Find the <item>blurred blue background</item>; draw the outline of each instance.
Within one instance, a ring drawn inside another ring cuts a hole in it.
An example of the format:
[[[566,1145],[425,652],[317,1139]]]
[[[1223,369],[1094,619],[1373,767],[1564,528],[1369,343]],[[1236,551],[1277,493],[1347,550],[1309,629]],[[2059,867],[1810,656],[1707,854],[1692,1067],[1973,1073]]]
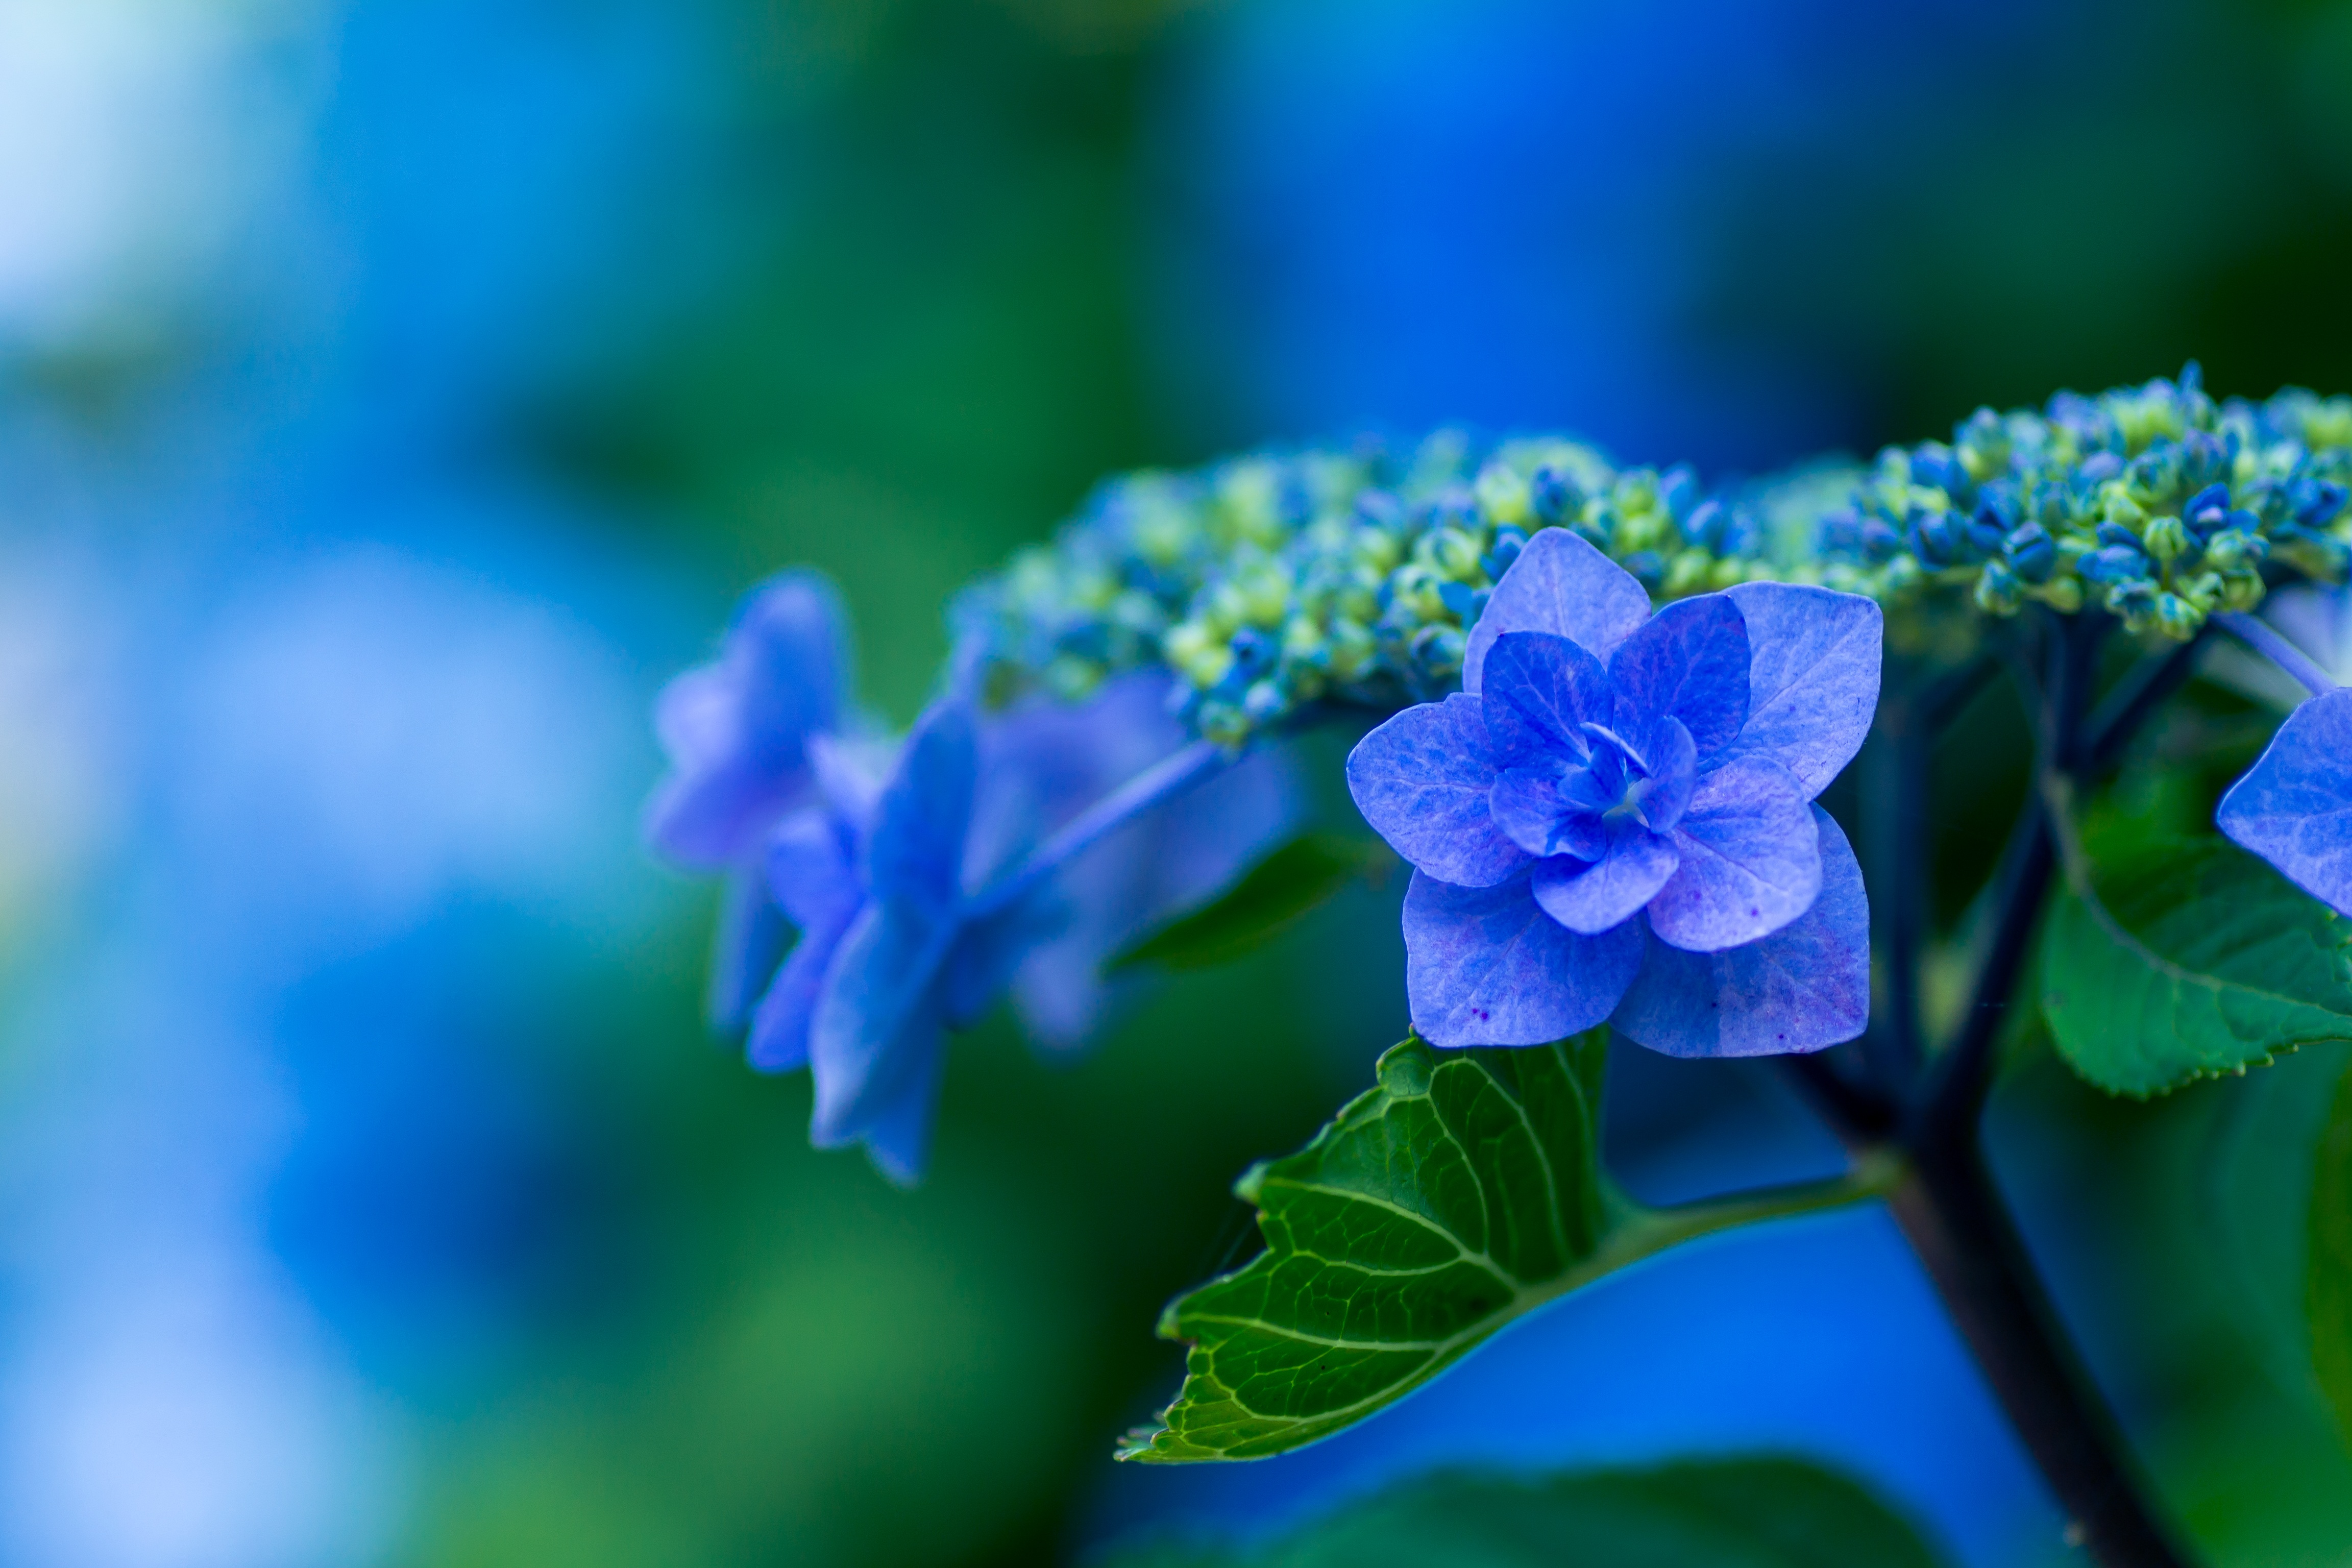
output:
[[[698,1025],[713,895],[653,867],[633,826],[657,764],[644,715],[661,679],[702,655],[737,593],[782,562],[824,565],[854,604],[866,697],[903,721],[940,656],[943,595],[1065,514],[1100,473],[1263,441],[1452,419],[1580,429],[1631,461],[1691,458],[1717,475],[1931,433],[1973,408],[2204,364],[2221,392],[2352,387],[2352,4],[1675,0],[1647,5],[1495,0],[0,0],[0,1561],[74,1568],[389,1564],[1038,1563],[1148,1530],[1269,1529],[1413,1469],[1794,1448],[1862,1473],[1968,1563],[2063,1561],[2058,1522],[1883,1215],[1867,1211],[1716,1243],[1633,1272],[1518,1328],[1389,1416],[1292,1459],[1212,1471],[1113,1471],[1110,1438],[1173,1392],[1178,1352],[1149,1337],[1158,1303],[1247,1244],[1232,1176],[1307,1135],[1402,1026],[1402,996],[1329,994],[1337,963],[1395,973],[1394,889],[1352,895],[1250,963],[1172,984],[1075,1068],[1038,1066],[1003,1019],[957,1043],[934,1174],[911,1195],[803,1144],[804,1086],[751,1076]],[[2103,1104],[2031,1062],[1996,1108],[2006,1175],[2147,1462],[2216,1563],[2342,1563],[2352,1471],[2268,1326],[2299,1262],[2284,1231],[2333,1055],[2151,1107]],[[1623,1060],[1611,1137],[1629,1183],[1660,1198],[1824,1166],[1833,1154],[1765,1073]]]

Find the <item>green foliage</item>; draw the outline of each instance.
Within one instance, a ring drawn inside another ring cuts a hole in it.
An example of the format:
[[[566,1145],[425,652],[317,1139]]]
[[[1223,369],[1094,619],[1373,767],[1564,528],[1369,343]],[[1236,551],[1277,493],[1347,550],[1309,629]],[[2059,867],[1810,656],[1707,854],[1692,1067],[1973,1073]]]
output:
[[[2042,1007],[2060,1053],[2086,1080],[2112,1093],[2147,1097],[2200,1079],[2270,1063],[2276,1055],[2318,1040],[2352,1038],[2352,927],[2256,858],[2217,837],[2149,843],[2096,866],[2079,855],[2048,919],[2042,943]]]
[[[1377,878],[1396,862],[1393,855],[1380,840],[1316,831],[1300,836],[1270,853],[1218,900],[1152,933],[1112,961],[1113,971],[1150,963],[1177,971],[1207,968],[1244,956],[1281,933],[1356,877]]]
[[[2352,1443],[2352,1073],[2347,1073],[2338,1082],[2319,1146],[2308,1223],[2309,1257],[2306,1294],[2314,1364],[2319,1382],[2347,1443]]]
[[[1491,1568],[1541,1568],[1586,1563],[1610,1568],[1930,1568],[1941,1560],[1902,1519],[1855,1482],[1799,1460],[1765,1458],[1683,1464],[1654,1469],[1587,1471],[1533,1480],[1444,1475],[1396,1489],[1255,1552],[1165,1548],[1116,1559],[1114,1568],[1417,1568],[1441,1563]]]
[[[1158,1427],[1130,1434],[1119,1457],[1159,1463],[1261,1458],[1300,1447],[1361,1420],[1433,1377],[1507,1323],[1600,1276],[1699,1234],[1843,1203],[1882,1190],[1894,1172],[1874,1163],[1841,1178],[1669,1210],[1644,1210],[1618,1194],[1600,1169],[1598,1120],[1608,1032],[1605,1026],[1546,1047],[1444,1052],[1412,1037],[1381,1058],[1376,1087],[1349,1102],[1300,1152],[1251,1168],[1235,1189],[1257,1207],[1268,1250],[1241,1269],[1181,1296],[1161,1316],[1161,1336],[1192,1342],[1185,1383]]]

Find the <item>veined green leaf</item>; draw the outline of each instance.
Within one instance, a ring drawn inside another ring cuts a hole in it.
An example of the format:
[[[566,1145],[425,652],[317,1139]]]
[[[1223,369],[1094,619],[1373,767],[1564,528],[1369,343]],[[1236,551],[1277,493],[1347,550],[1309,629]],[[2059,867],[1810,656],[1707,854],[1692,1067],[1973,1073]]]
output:
[[[2316,1166],[2309,1215],[2306,1300],[2315,1371],[2347,1444],[2352,1444],[2352,1073],[2347,1073],[2338,1082],[2316,1153]]]
[[[1379,840],[1327,833],[1308,833],[1292,840],[1267,855],[1222,896],[1205,907],[1164,926],[1122,953],[1107,967],[1113,971],[1148,963],[1180,970],[1209,967],[1233,960],[1264,944],[1355,878],[1374,875],[1393,862],[1393,854]]]
[[[1942,1560],[1903,1519],[1856,1482],[1801,1460],[1769,1458],[1688,1463],[1652,1469],[1585,1471],[1531,1480],[1458,1475],[1425,1479],[1389,1491],[1262,1549],[1238,1552],[1171,1546],[1115,1557],[1112,1568],[1427,1568],[1433,1564],[1477,1564],[1479,1568],[1558,1568],[1560,1564],[1653,1568],[1934,1568]]]
[[[1641,1209],[1614,1191],[1599,1169],[1598,1119],[1607,1028],[1540,1047],[1437,1051],[1416,1037],[1382,1056],[1376,1087],[1350,1102],[1300,1152],[1252,1168],[1235,1190],[1257,1207],[1267,1251],[1242,1268],[1179,1297],[1161,1317],[1161,1335],[1192,1342],[1184,1385],[1157,1427],[1129,1435],[1120,1457],[1159,1462],[1259,1458],[1299,1447],[1360,1420],[1433,1376],[1507,1322],[1591,1279],[1696,1234],[1849,1201],[1881,1189],[1892,1172],[1874,1165],[1840,1179],[1664,1211]]]
[[[2269,1063],[2279,1053],[2323,1039],[2352,1039],[2352,927],[2254,857],[2217,837],[2148,845],[2120,864],[2092,866],[2070,878],[2052,910],[2042,942],[2042,1007],[2061,1055],[2085,1079],[2109,1092],[2147,1098],[2195,1079]]]

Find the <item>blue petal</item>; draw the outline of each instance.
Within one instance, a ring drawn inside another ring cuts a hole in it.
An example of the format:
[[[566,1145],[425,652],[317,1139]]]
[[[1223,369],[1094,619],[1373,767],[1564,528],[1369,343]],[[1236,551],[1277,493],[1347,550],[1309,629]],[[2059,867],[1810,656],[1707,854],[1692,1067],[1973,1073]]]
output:
[[[1691,953],[1652,938],[1638,976],[1612,1016],[1613,1026],[1637,1043],[1670,1056],[1722,1058],[1808,1052],[1856,1037],[1866,1028],[1869,1008],[1869,917],[1863,878],[1850,845],[1833,819],[1814,806],[1822,865],[1822,892],[1805,914],[1779,932],[1748,944],[1713,953]]]
[[[1866,598],[1816,587],[1757,583],[1727,590],[1745,619],[1751,653],[1748,719],[1725,754],[1759,754],[1779,763],[1795,775],[1810,798],[1819,795],[1860,749],[1873,722],[1881,680],[1883,616],[1878,605]]]
[[[1670,836],[1682,857],[1681,867],[1648,907],[1650,927],[1663,941],[1688,951],[1710,952],[1750,942],[1790,923],[1813,903],[1822,885],[1822,858],[1815,818],[1801,785],[1788,771],[1761,758],[1742,757],[1699,775],[1688,810]]]
[[[1524,878],[1488,889],[1456,887],[1416,872],[1409,887],[1403,910],[1409,1004],[1413,1027],[1433,1045],[1541,1045],[1591,1026],[1608,1017],[1639,967],[1643,940],[1638,923],[1629,921],[1601,936],[1582,936],[1567,930],[1539,910]]]
[[[1669,715],[1653,726],[1645,746],[1644,760],[1652,785],[1640,803],[1643,822],[1661,833],[1675,826],[1687,810],[1696,782],[1696,743],[1685,726]]]
[[[839,724],[849,675],[845,619],[831,584],[813,572],[789,572],[748,595],[730,627],[719,662],[685,673],[666,687],[656,705],[656,727],[672,767],[647,805],[644,827],[648,841],[663,857],[682,864],[714,868],[740,861],[754,851],[767,823],[806,788],[805,748],[809,736]]]
[[[1582,755],[1589,750],[1585,725],[1610,723],[1614,712],[1608,674],[1596,657],[1564,637],[1538,633],[1512,633],[1497,638],[1488,656],[1480,701],[1498,756],[1516,758],[1536,750]]]
[[[857,1139],[909,1070],[908,1051],[938,1048],[940,1022],[934,991],[957,926],[906,900],[867,904],[848,926],[824,978],[810,1028],[809,1057],[815,1093],[811,1139],[822,1148]]]
[[[1351,795],[1366,820],[1407,861],[1444,881],[1479,888],[1503,881],[1527,865],[1528,858],[1492,819],[1488,798],[1499,770],[1479,699],[1457,693],[1440,703],[1410,708],[1391,717],[1358,743],[1348,759],[1346,773]]]
[[[728,1035],[742,1027],[754,1004],[775,972],[790,937],[790,923],[771,899],[765,877],[746,868],[730,875],[726,884],[707,1004],[712,1028]]]
[[[876,898],[890,901],[904,900],[935,912],[949,910],[961,896],[966,838],[971,823],[976,770],[975,726],[969,695],[952,690],[932,703],[918,720],[882,792],[866,853],[867,883]]]
[[[1467,638],[1464,658],[1465,691],[1479,694],[1485,660],[1496,638],[1512,632],[1542,632],[1566,637],[1603,660],[1649,616],[1651,603],[1638,581],[1585,540],[1561,528],[1539,530],[1505,573]]]
[[[746,1044],[746,1059],[754,1069],[766,1073],[795,1070],[809,1061],[811,1029],[824,980],[857,907],[854,904],[832,916],[805,925],[752,1016]]]
[[[1606,852],[1609,838],[1603,813],[1616,801],[1601,797],[1591,771],[1580,763],[1545,758],[1501,771],[1488,798],[1494,821],[1517,846],[1533,857],[1571,856],[1581,861],[1595,861]]]
[[[2270,863],[2292,881],[2340,913],[2352,917],[2352,688],[2308,700],[2288,715],[2256,763],[2222,796],[2216,823],[2230,838]]]
[[[919,1181],[927,1165],[929,1141],[937,1109],[942,1053],[938,1047],[935,1024],[929,1048],[916,1047],[910,1055],[915,1069],[898,1085],[887,1103],[880,1106],[858,1136],[875,1167],[897,1186],[910,1187]]]
[[[1712,754],[1738,735],[1748,714],[1750,650],[1740,609],[1725,595],[1710,594],[1669,605],[1627,637],[1610,660],[1609,674],[1616,694],[1618,727],[1630,739],[1641,736],[1661,718],[1671,716],[1687,727],[1702,759]]]
[[[1565,856],[1542,860],[1530,878],[1533,895],[1545,912],[1570,931],[1590,935],[1604,932],[1629,920],[1649,902],[1678,868],[1681,858],[1668,839],[1633,823],[1618,825],[1601,860],[1591,865]]]
[[[766,890],[775,903],[794,923],[804,928],[824,923],[840,923],[864,897],[852,829],[835,815],[821,808],[804,808],[787,816],[770,835],[766,855]]]

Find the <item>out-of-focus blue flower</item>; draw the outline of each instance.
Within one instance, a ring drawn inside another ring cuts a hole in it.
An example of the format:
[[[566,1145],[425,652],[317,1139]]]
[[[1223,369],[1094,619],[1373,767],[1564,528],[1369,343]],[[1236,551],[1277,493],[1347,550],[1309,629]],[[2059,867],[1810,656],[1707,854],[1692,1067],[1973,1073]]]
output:
[[[846,708],[850,665],[843,615],[832,585],[815,573],[797,569],[779,574],[745,595],[730,627],[719,660],[677,677],[661,693],[656,710],[656,730],[672,767],[648,803],[644,825],[647,840],[663,857],[686,868],[731,873],[709,995],[712,1018],[721,1029],[739,1028],[782,952],[787,934],[781,912],[769,899],[760,861],[766,837],[783,816],[806,803],[813,790],[810,739],[840,726]]]
[[[1348,761],[1349,785],[1366,819],[1417,868],[1404,905],[1409,994],[1415,1028],[1436,1045],[1530,1045],[1555,1039],[1612,1017],[1634,1039],[1672,1055],[1748,1055],[1817,1048],[1858,1034],[1867,1014],[1867,909],[1849,847],[1811,802],[1858,750],[1875,710],[1882,616],[1870,600],[1816,588],[1756,583],[1682,601],[1654,615],[1640,583],[1584,540],[1561,529],[1532,538],[1503,578],[1466,645],[1464,693],[1402,711],[1366,737]]]
[[[1167,676],[1143,671],[1109,681],[1081,705],[1036,695],[1000,713],[984,712],[967,680],[955,680],[898,743],[813,733],[805,742],[810,794],[764,835],[765,898],[801,933],[752,1014],[747,1055],[760,1070],[811,1069],[816,1091],[811,1138],[821,1147],[859,1143],[894,1180],[913,1181],[923,1164],[945,1029],[971,1025],[1010,986],[1034,1033],[1054,1048],[1075,1047],[1100,1020],[1104,962],[1137,935],[1217,891],[1276,840],[1295,820],[1294,792],[1282,759],[1266,752],[1234,763],[1189,735],[1170,710]]]

